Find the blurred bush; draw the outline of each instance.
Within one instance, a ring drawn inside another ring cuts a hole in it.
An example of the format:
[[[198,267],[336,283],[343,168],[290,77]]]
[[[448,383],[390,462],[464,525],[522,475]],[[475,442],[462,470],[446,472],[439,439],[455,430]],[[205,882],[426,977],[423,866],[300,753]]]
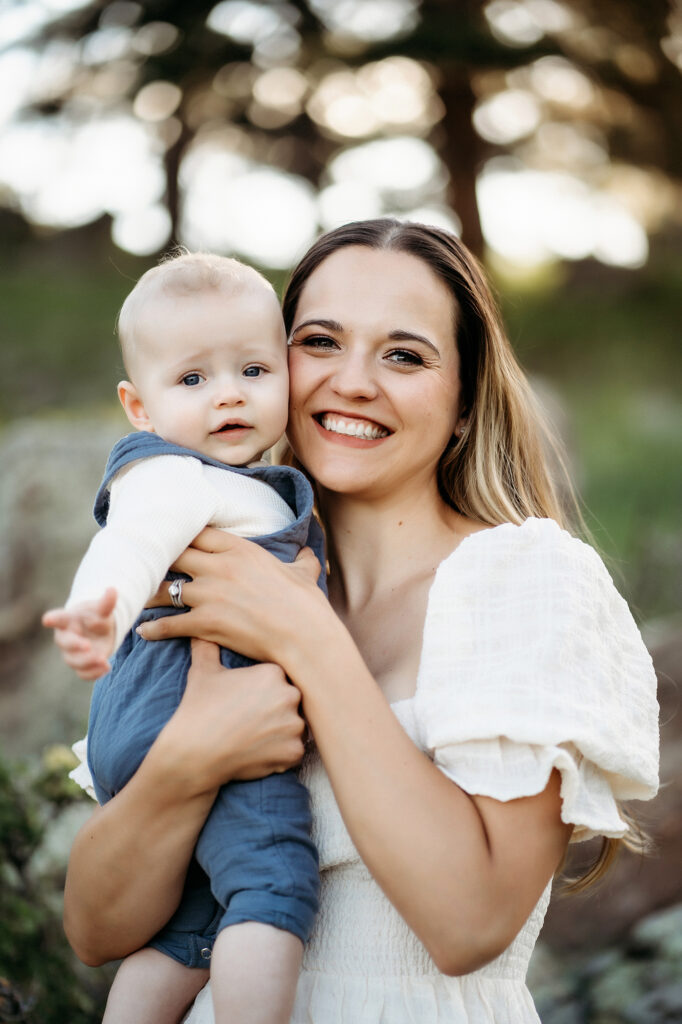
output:
[[[75,761],[67,747],[49,747],[41,759],[30,764],[0,760],[0,1021],[23,1024],[93,1024],[101,1019],[106,994],[110,981],[110,970],[83,968],[70,950],[61,926],[62,896],[65,868],[72,837],[91,811],[92,803],[67,776]]]

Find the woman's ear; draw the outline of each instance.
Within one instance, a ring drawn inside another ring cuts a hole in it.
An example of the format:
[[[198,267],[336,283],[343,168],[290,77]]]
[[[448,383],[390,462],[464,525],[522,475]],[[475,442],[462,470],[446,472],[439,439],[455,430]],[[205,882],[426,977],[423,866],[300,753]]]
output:
[[[120,382],[117,387],[118,396],[129,421],[134,428],[141,431],[155,432],[141,399],[138,394],[137,390],[131,382],[125,380]]]
[[[464,414],[460,416],[457,422],[454,433],[455,437],[459,440],[465,432],[468,425],[468,414]]]

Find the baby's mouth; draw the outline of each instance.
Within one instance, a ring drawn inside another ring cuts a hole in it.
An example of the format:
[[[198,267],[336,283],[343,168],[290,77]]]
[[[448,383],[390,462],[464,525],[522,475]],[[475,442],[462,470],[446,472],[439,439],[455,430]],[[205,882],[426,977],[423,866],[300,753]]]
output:
[[[217,434],[223,434],[231,431],[249,429],[249,424],[241,421],[231,421],[224,424],[212,433]]]
[[[391,432],[384,427],[372,421],[358,418],[344,417],[338,414],[324,413],[315,417],[324,429],[336,434],[369,440],[377,440],[388,436]]]

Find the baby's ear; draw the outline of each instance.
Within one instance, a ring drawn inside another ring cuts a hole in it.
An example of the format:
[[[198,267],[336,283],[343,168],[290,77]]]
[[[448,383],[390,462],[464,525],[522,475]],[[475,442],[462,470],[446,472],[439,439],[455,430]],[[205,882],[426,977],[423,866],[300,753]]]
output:
[[[154,429],[148,416],[142,401],[134,385],[128,381],[120,381],[117,387],[118,396],[128,419],[132,426],[136,429],[142,431],[154,432]]]

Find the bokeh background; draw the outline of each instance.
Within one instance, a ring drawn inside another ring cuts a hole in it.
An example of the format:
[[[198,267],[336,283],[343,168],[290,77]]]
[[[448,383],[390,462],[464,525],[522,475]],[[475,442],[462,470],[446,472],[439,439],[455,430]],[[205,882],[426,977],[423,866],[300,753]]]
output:
[[[76,966],[62,938],[59,917],[64,866],[72,834],[90,810],[68,781],[69,744],[84,732],[90,689],[66,673],[38,622],[43,609],[61,600],[93,527],[89,511],[108,447],[127,427],[113,394],[122,370],[113,332],[114,317],[133,281],[173,243],[233,254],[255,264],[281,289],[288,270],[320,231],[354,219],[387,214],[446,226],[458,233],[489,269],[516,350],[564,440],[592,534],[641,625],[659,671],[664,743],[662,795],[640,813],[656,844],[651,858],[623,857],[599,892],[554,902],[530,978],[545,1024],[682,1021],[682,786],[682,715],[678,712],[682,623],[682,363],[677,308],[682,267],[681,4],[652,0],[227,0],[219,3],[114,0],[0,0],[0,745],[0,1019],[42,1024],[97,1021],[109,974]]]

